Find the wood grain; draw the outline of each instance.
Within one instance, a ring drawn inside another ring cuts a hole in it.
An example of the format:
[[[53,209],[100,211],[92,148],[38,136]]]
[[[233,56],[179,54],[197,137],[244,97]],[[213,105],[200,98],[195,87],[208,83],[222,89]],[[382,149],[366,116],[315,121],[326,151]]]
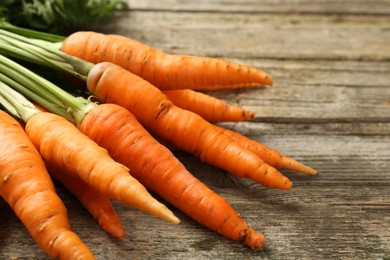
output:
[[[156,11],[205,12],[231,12],[235,13],[239,12],[252,13],[298,13],[302,14],[313,13],[320,13],[333,15],[336,14],[364,14],[387,15],[390,11],[389,7],[390,3],[388,0],[375,0],[371,1],[357,0],[350,0],[342,1],[332,0],[326,1],[316,0],[318,1],[302,0],[287,1],[281,0],[265,0],[261,1],[253,0],[244,0],[240,1],[234,0],[203,0],[199,1],[183,0],[158,1],[148,0],[141,1],[133,0],[128,0],[130,7],[135,10],[140,10],[147,11],[152,10]]]
[[[118,203],[115,204],[128,236],[121,242],[104,233],[74,198],[58,184],[58,192],[67,206],[72,226],[99,259],[379,259],[390,259],[390,31],[389,0],[366,1],[360,0],[338,1],[305,0],[287,1],[177,1],[173,0],[155,1],[129,1],[132,11],[119,13],[104,23],[96,23],[87,28],[109,33],[116,33],[135,38],[167,52],[220,57],[261,68],[271,73],[276,79],[272,88],[212,92],[208,93],[231,103],[256,111],[255,121],[236,123],[221,123],[221,125],[242,133],[319,170],[317,177],[289,171],[281,171],[294,182],[293,190],[287,192],[263,188],[248,180],[239,179],[221,170],[203,163],[185,152],[174,152],[192,173],[228,200],[252,228],[266,235],[266,247],[261,251],[252,251],[201,226],[176,209],[172,208],[183,223],[174,226]],[[0,259],[47,259],[6,204],[0,199]]]

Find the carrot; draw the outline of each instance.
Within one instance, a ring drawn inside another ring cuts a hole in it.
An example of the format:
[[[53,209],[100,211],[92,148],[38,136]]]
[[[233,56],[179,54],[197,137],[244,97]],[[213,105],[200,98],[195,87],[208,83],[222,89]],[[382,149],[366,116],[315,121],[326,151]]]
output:
[[[182,90],[168,90],[162,91],[175,105],[179,107],[193,112],[199,115],[205,119],[210,122],[217,122],[230,121],[234,122],[246,120],[252,120],[254,117],[254,112],[245,110],[242,107],[230,105],[216,98],[206,94],[188,89]]]
[[[128,111],[119,106],[111,104],[103,104],[88,113],[80,127],[81,131],[107,149],[113,158],[132,169],[132,174],[146,186],[167,201],[201,224],[229,238],[241,242],[252,249],[260,249],[264,242],[264,236],[250,228],[226,200],[214,192],[192,175],[168,149],[156,141],[152,136],[147,134],[135,117]],[[111,125],[108,131],[101,131],[101,126],[105,124]]]
[[[198,156],[203,161],[219,167],[242,178],[250,178],[265,186],[283,189],[290,189],[292,184],[289,180],[274,168],[264,163],[264,161],[253,152],[241,146],[198,115],[175,106],[162,92],[146,81],[139,77],[114,64],[107,62],[103,62],[94,66],[88,74],[87,85],[88,90],[96,96],[101,102],[115,103],[124,107],[134,114],[143,125],[158,136],[167,140],[177,147]]]
[[[0,110],[0,135],[2,138],[0,144],[0,194],[4,199],[8,203],[25,226],[35,241],[49,256],[60,259],[94,259],[93,254],[74,232],[71,231],[66,210],[64,205],[56,193],[52,182],[41,157],[18,122],[10,116],[4,112]]]
[[[120,219],[115,210],[110,199],[100,193],[93,188],[77,176],[62,172],[49,162],[46,162],[46,167],[48,168],[50,175],[54,177],[58,181],[63,184],[66,189],[71,192],[90,213],[98,223],[103,230],[117,238],[125,238],[125,232],[122,227]],[[43,112],[49,112],[44,107],[33,101],[34,106]]]
[[[219,126],[214,126],[221,130],[226,135],[232,138],[236,142],[250,150],[254,152],[264,160],[268,164],[274,167],[291,170],[298,171],[309,174],[309,175],[313,175],[318,174],[316,170],[301,163],[289,157],[285,156],[261,143],[246,137],[236,132]]]
[[[259,87],[265,85],[272,85],[272,76],[258,69],[245,65],[234,63],[223,59],[182,55],[170,55],[132,39],[118,35],[105,35],[100,33],[81,31],[68,36],[63,43],[62,49],[65,53],[82,58],[93,63],[99,63],[104,61],[108,61],[119,65],[150,82],[157,87],[164,90],[169,89],[199,89],[208,90],[227,89],[249,87]]]
[[[108,233],[118,238],[125,238],[125,231],[124,231],[119,218],[114,208],[110,199],[98,192],[80,178],[76,176],[65,173],[59,170],[54,166],[47,162],[46,166],[51,176],[64,185],[80,202],[90,213],[98,223],[100,227]]]
[[[142,184],[129,174],[128,168],[112,159],[105,149],[80,132],[79,129],[70,122],[62,117],[48,112],[41,112],[22,96],[5,85],[0,90],[2,95],[14,104],[19,105],[17,108],[21,117],[26,124],[25,130],[29,137],[40,153],[44,160],[49,162],[64,172],[79,176],[83,180],[97,190],[111,199],[119,201],[161,218],[175,224],[180,222],[169,209],[152,197]],[[18,64],[0,55],[0,68],[2,72],[12,75],[16,72],[26,73],[22,75],[28,78],[35,83],[44,82],[44,79],[27,70]],[[94,108],[96,104],[85,102],[82,100],[77,103],[77,98],[69,95],[70,102],[74,105],[70,109],[75,109],[84,105],[83,111],[74,110],[73,113],[78,119],[83,117],[82,113]],[[0,73],[0,78],[14,87],[22,87],[17,82]],[[24,102],[24,106],[20,106],[18,102]],[[16,77],[21,81],[25,78]]]

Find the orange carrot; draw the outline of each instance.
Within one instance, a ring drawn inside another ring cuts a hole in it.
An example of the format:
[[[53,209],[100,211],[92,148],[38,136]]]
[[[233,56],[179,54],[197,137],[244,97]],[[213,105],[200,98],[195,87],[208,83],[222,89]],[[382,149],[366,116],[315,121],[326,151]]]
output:
[[[227,89],[249,87],[258,87],[266,85],[272,85],[272,76],[258,69],[245,65],[234,63],[223,59],[182,55],[170,55],[132,39],[118,35],[106,35],[94,32],[85,32],[81,31],[68,36],[64,42],[62,48],[64,52],[91,62],[96,63],[107,61],[111,62],[123,67],[148,81],[160,89],[201,89],[206,90]]]
[[[274,168],[264,163],[264,161],[254,153],[234,142],[220,130],[216,130],[212,124],[206,121],[198,115],[186,110],[181,109],[173,105],[171,101],[159,90],[149,83],[141,78],[112,63],[103,62],[94,66],[88,74],[87,85],[89,91],[101,101],[108,103],[115,103],[124,107],[131,111],[144,126],[158,136],[167,140],[177,147],[200,157],[202,161],[215,165],[240,177],[253,179],[265,186],[283,189],[290,189],[292,184],[289,180]]]
[[[61,171],[49,162],[45,162],[51,176],[64,185],[67,190],[71,192],[90,213],[98,223],[100,227],[108,233],[118,238],[125,238],[125,232],[122,227],[120,219],[115,210],[110,199],[100,193],[93,188],[76,175],[72,175]],[[33,101],[34,106],[42,112],[50,112],[41,105]]]
[[[206,94],[188,89],[183,90],[168,90],[162,91],[175,105],[179,107],[193,112],[199,115],[205,119],[210,122],[216,122],[231,121],[233,122],[247,120],[252,120],[254,117],[254,112],[248,111],[238,106],[229,105],[221,100]]]
[[[62,172],[48,162],[46,162],[46,166],[49,171],[50,175],[54,177],[58,181],[64,185],[66,189],[70,191],[90,213],[98,223],[101,228],[107,232],[115,237],[120,238],[125,238],[125,231],[124,231],[119,218],[112,204],[111,200],[101,194],[94,189],[77,176],[72,175]]]
[[[0,147],[0,194],[15,212],[39,246],[50,256],[59,259],[94,259],[93,254],[74,232],[71,231],[65,206],[57,195],[44,163],[40,155],[18,122],[4,112],[0,110],[0,134],[1,138]]]
[[[285,156],[278,152],[268,147],[261,143],[246,137],[236,132],[219,126],[214,126],[221,130],[225,134],[230,137],[236,142],[254,152],[264,160],[268,164],[274,167],[291,170],[298,171],[312,175],[314,175],[318,172],[316,170],[301,163],[289,157]]]
[[[187,171],[181,162],[165,147],[157,142],[152,136],[148,134],[137,120],[134,115],[122,107],[112,104],[104,104],[96,107],[87,114],[80,127],[81,131],[107,150],[114,159],[131,168],[133,175],[143,184],[189,216],[203,225],[229,238],[242,243],[253,249],[260,249],[264,241],[264,237],[246,225],[240,216],[225,199],[218,195]],[[100,129],[105,125],[110,125],[105,132]]]
[[[130,175],[128,169],[121,164],[117,163],[108,155],[107,151],[102,148],[86,136],[81,133],[75,126],[65,119],[52,113],[40,112],[31,117],[26,124],[26,132],[44,159],[50,162],[61,170],[76,175],[100,192],[113,199],[135,207],[143,211],[159,217],[176,224],[180,221],[175,217],[171,211],[152,197],[143,185]]]

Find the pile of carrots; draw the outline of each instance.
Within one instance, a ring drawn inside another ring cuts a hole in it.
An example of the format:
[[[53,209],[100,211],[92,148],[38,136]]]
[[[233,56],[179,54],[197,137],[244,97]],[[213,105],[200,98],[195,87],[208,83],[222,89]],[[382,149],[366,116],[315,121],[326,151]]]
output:
[[[49,176],[55,178],[74,194],[89,211],[103,229],[115,237],[122,238],[126,235],[110,200],[117,200],[175,224],[180,222],[167,207],[153,198],[148,191],[152,191],[196,221],[228,238],[242,243],[252,249],[262,249],[264,236],[249,227],[241,217],[226,200],[193,176],[173,154],[169,147],[181,149],[196,156],[202,161],[218,167],[241,178],[248,178],[266,187],[289,190],[293,183],[277,169],[287,169],[315,175],[315,170],[260,143],[233,131],[214,124],[218,122],[252,120],[255,116],[253,112],[231,105],[199,91],[262,87],[272,85],[272,76],[262,70],[222,59],[181,55],[170,55],[124,36],[80,31],[71,35],[58,44],[45,43],[45,49],[58,54],[66,60],[58,69],[80,63],[82,68],[75,70],[85,82],[85,88],[99,103],[71,95],[33,72],[25,74],[32,83],[17,80],[17,73],[24,73],[24,69],[6,57],[0,59],[0,83],[9,86],[0,91],[0,104],[13,103],[17,112],[7,109],[10,114],[0,111],[0,176],[0,194],[10,205],[42,249],[50,256],[61,259],[93,259],[93,254],[71,229],[66,214],[66,209],[56,194]],[[8,48],[24,49],[2,36],[2,44]],[[29,61],[46,65],[46,60],[37,55]],[[21,36],[14,36],[17,44],[31,43]],[[45,201],[45,206],[30,206],[40,201]],[[16,72],[6,67],[12,63],[12,68],[17,68]],[[18,121],[9,115],[17,115]],[[23,58],[21,53],[17,58]]]

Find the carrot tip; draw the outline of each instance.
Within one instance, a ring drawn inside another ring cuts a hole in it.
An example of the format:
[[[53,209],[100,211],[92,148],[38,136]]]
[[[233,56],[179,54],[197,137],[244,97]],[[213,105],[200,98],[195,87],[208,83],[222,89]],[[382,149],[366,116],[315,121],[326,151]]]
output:
[[[278,166],[281,168],[297,171],[310,175],[315,175],[317,174],[317,170],[316,170],[297,161],[289,157],[285,156],[284,155],[281,161]]]
[[[252,229],[248,229],[246,233],[246,237],[242,243],[252,249],[260,249],[263,247],[264,241],[265,239],[263,235],[257,232]]]
[[[170,223],[175,224],[175,225],[180,223],[180,221],[176,216],[172,215],[173,216],[169,219],[171,220],[168,220]]]

